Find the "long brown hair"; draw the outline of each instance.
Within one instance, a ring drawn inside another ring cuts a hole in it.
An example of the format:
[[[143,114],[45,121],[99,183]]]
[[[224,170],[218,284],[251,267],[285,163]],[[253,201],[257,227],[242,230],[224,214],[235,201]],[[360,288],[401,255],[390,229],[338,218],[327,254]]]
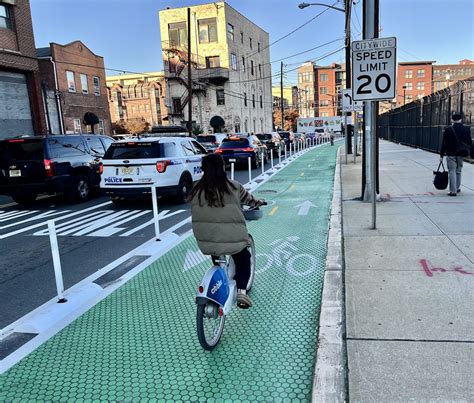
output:
[[[223,198],[225,193],[230,194],[232,189],[235,190],[236,186],[228,179],[225,170],[225,164],[223,158],[218,154],[208,154],[202,158],[202,166],[203,176],[196,184],[188,196],[189,201],[193,199],[197,194],[197,196],[201,205],[201,195],[204,191],[204,197],[209,207],[223,207],[224,205]]]

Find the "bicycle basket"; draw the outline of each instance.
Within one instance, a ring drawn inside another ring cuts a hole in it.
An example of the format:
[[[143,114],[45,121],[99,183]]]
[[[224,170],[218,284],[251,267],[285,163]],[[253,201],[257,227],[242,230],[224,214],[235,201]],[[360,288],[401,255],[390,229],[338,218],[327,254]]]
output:
[[[244,209],[243,212],[245,219],[248,221],[258,220],[263,217],[263,213],[262,210],[258,209]]]

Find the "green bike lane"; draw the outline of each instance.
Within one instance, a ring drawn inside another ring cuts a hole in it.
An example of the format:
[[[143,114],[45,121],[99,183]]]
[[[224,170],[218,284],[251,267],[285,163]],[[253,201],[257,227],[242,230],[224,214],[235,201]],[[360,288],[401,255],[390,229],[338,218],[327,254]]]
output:
[[[280,171],[254,192],[256,197],[267,199],[270,203],[260,221],[248,223],[249,232],[255,237],[257,252],[257,275],[251,294],[254,305],[250,310],[233,309],[227,319],[220,343],[213,352],[206,352],[200,347],[196,333],[194,295],[202,275],[210,266],[210,259],[200,259],[195,240],[191,235],[68,326],[0,377],[0,401],[30,400],[35,401],[132,401],[149,399],[153,401],[258,401],[310,401],[317,345],[317,333],[337,147],[324,146],[309,151]]]

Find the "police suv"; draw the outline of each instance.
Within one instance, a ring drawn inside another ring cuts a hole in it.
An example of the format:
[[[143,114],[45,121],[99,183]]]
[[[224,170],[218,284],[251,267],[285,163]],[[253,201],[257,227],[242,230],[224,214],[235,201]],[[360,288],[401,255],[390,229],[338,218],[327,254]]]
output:
[[[110,146],[105,155],[100,166],[101,176],[101,189],[110,196],[113,203],[118,203],[127,198],[136,198],[151,194],[151,185],[156,184],[158,195],[171,195],[176,197],[179,202],[184,202],[194,183],[202,177],[201,164],[202,157],[207,153],[206,149],[193,139],[188,137],[142,137],[115,142]]]

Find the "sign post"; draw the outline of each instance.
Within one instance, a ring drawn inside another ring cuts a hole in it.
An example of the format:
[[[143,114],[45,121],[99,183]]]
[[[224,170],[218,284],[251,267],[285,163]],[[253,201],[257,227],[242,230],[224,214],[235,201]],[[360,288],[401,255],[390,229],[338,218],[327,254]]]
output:
[[[376,145],[377,140],[376,133],[376,101],[383,100],[390,100],[395,98],[396,80],[396,37],[378,38],[374,29],[364,22],[365,36],[371,38],[352,42],[352,100],[357,101],[369,101],[365,103],[366,137],[365,143],[366,179],[364,194],[364,200],[369,201],[369,196],[372,203],[372,229],[376,229],[376,160],[377,156]],[[375,4],[371,0],[364,5],[364,21],[375,21]]]

